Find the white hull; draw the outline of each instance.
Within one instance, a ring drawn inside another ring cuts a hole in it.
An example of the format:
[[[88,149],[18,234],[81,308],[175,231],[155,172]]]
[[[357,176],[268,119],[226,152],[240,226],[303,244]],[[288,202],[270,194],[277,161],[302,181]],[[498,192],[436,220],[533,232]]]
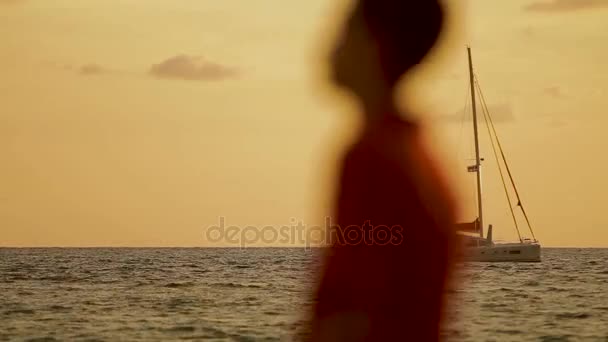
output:
[[[497,243],[485,246],[470,247],[466,248],[467,258],[468,261],[483,262],[541,262],[541,246],[537,243],[525,243],[505,243],[503,244]]]

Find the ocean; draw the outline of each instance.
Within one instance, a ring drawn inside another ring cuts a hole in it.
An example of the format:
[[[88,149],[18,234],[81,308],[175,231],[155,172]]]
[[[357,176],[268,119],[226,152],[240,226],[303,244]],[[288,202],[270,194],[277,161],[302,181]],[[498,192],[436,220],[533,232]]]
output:
[[[0,248],[0,341],[142,341],[163,340],[238,341],[291,341],[304,334],[306,315],[312,304],[309,290],[315,280],[310,270],[317,266],[319,249],[277,248],[223,249],[219,248],[28,248],[21,249]],[[449,291],[451,307],[444,333],[446,341],[608,341],[608,249],[569,249],[545,248],[542,263],[478,263],[464,264],[459,271],[462,279],[460,286]]]

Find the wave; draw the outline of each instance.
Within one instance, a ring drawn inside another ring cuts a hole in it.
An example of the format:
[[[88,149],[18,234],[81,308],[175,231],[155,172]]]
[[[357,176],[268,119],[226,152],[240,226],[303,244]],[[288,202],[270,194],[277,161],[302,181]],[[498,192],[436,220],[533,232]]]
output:
[[[236,288],[262,288],[266,287],[260,284],[245,284],[230,282],[226,282],[224,283],[216,283],[210,284],[211,286],[216,287]]]
[[[191,287],[195,286],[195,283],[191,282],[181,282],[183,283],[175,282],[172,282],[165,284],[164,287],[169,288],[182,288]]]
[[[556,318],[561,319],[585,319],[590,317],[593,316],[589,314],[584,312],[567,312],[563,313],[560,313],[555,315]]]

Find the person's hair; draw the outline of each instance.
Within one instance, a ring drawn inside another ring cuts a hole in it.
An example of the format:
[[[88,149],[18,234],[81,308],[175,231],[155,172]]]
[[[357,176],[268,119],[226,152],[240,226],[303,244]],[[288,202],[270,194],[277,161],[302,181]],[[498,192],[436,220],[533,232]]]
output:
[[[443,9],[438,0],[360,0],[355,10],[359,12],[370,33],[376,42],[379,52],[382,70],[386,81],[392,85],[398,82],[405,72],[421,62],[437,42],[443,27],[444,15]]]

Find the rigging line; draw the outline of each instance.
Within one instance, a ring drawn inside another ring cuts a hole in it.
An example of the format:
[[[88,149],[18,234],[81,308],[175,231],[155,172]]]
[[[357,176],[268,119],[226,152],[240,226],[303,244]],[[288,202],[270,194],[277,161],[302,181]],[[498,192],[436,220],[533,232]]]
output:
[[[523,242],[514,211],[508,191],[501,165],[500,164],[500,159],[496,150],[496,146],[494,142],[492,131],[491,132],[489,121],[491,121],[490,115],[488,110],[486,106],[484,106],[482,101],[482,114],[483,114],[491,144],[491,145],[497,165],[504,190],[515,227],[520,242]],[[476,82],[477,90],[481,93],[480,85]]]
[[[533,239],[537,241],[530,222],[522,203],[511,172],[508,165],[506,158],[499,139],[494,126],[493,122],[488,110],[488,115],[490,124],[493,132],[504,163],[505,164],[505,168],[508,174],[516,196],[518,201],[517,205],[521,208],[523,214]],[[475,81],[479,90],[481,102],[483,107],[487,110],[487,105],[477,77],[475,75]]]

